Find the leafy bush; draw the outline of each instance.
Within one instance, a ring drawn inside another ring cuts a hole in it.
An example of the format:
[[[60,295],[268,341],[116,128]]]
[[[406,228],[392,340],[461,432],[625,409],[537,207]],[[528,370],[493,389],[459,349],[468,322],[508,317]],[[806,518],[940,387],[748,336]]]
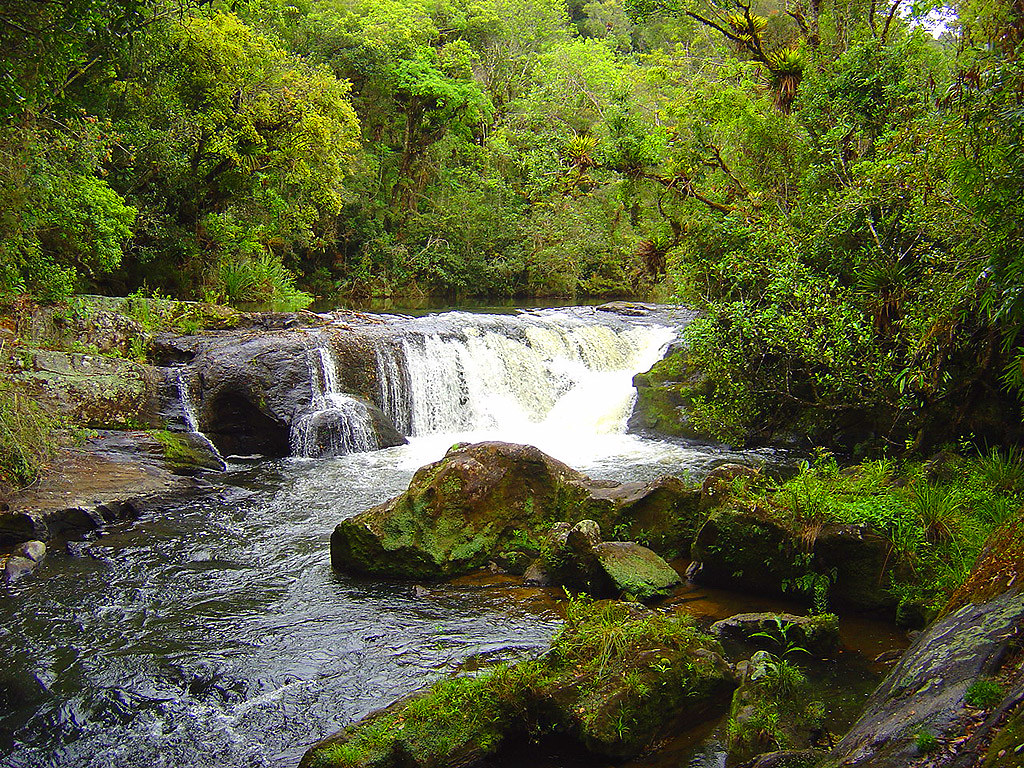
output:
[[[28,485],[35,481],[41,468],[53,455],[57,443],[54,432],[57,422],[32,400],[14,389],[0,374],[0,487],[16,488]]]

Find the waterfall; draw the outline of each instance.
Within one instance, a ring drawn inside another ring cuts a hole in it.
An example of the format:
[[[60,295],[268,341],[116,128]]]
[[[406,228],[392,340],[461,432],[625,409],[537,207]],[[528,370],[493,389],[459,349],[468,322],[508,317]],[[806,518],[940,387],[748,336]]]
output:
[[[185,377],[183,368],[178,368],[175,372],[174,380],[176,384],[181,411],[188,432],[196,436],[210,451],[217,459],[222,458],[220,452],[211,440],[200,429],[198,414],[191,388]]]
[[[635,394],[631,377],[656,363],[675,334],[674,328],[653,325],[612,326],[565,316],[504,318],[453,313],[455,323],[434,331],[408,331],[398,342],[378,343],[376,357],[381,407],[403,433],[415,436],[438,434],[492,433],[512,439],[544,432],[570,432],[575,435],[623,433]]]
[[[376,450],[379,446],[372,418],[365,404],[340,390],[337,375],[337,362],[328,345],[320,337],[315,337],[317,344],[306,349],[312,394],[309,411],[296,420],[291,429],[290,442],[292,455],[306,457],[324,457]]]

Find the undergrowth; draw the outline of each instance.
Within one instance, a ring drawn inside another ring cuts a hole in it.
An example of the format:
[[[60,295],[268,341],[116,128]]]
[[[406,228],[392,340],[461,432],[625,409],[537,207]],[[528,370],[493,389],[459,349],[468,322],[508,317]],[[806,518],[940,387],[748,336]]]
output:
[[[946,453],[941,463],[909,462],[898,466],[892,459],[881,459],[842,469],[831,454],[820,452],[813,462],[804,462],[794,478],[767,487],[734,489],[735,500],[762,510],[795,532],[810,548],[823,525],[836,523],[865,525],[887,538],[890,546],[889,557],[897,575],[896,596],[903,602],[916,601],[938,610],[966,578],[986,540],[996,527],[1018,514],[1024,502],[1024,452],[1012,447],[967,457]],[[826,582],[828,574],[816,574],[822,578],[797,585],[809,593]]]
[[[57,442],[55,438],[56,421],[31,399],[13,388],[0,371],[0,491],[28,486],[35,481],[42,466],[52,458]]]

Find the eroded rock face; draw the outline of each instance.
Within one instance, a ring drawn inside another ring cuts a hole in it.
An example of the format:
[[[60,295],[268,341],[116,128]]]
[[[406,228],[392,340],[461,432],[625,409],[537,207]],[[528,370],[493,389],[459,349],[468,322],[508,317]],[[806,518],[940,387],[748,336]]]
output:
[[[662,524],[668,531],[680,514],[698,514],[699,491],[679,486],[677,498],[670,502],[667,489],[676,483],[654,483],[647,486],[610,488],[592,483],[589,478],[531,446],[488,442],[454,448],[440,461],[417,470],[406,493],[339,524],[331,538],[332,565],[340,570],[404,578],[445,578],[486,566],[495,556],[517,548],[524,534],[543,540],[554,522],[591,519],[607,531],[637,523],[633,513],[640,509],[653,524],[659,510],[673,521]],[[657,504],[645,505],[646,495],[658,496]]]
[[[378,390],[374,353],[366,337],[340,329],[313,334],[300,330],[282,330],[259,333],[241,332],[201,337],[160,336],[157,341],[166,356],[189,360],[185,376],[196,407],[199,426],[224,454],[259,454],[284,457],[292,452],[293,427],[314,412],[317,395],[323,396],[326,385],[323,365],[337,366],[330,374],[338,378],[338,386],[365,405],[379,448],[405,443],[405,439],[372,401]],[[329,412],[316,422],[324,429],[331,428]],[[320,348],[329,349],[330,357],[327,362],[320,358]],[[312,443],[328,446],[330,441],[314,438]],[[315,455],[331,455],[328,449]]]
[[[832,752],[822,766],[869,766],[873,768],[904,768],[917,754],[915,739],[922,732],[941,734],[954,723],[964,704],[964,695],[973,682],[996,671],[1004,659],[1009,646],[1024,628],[1024,594],[1013,589],[985,602],[964,605],[935,624],[917,639],[870,698],[863,714]]]

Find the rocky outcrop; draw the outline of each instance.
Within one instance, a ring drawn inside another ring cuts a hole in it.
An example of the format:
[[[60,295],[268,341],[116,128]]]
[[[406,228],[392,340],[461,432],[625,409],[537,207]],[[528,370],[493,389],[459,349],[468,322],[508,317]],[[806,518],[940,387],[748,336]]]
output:
[[[991,536],[966,582],[952,597],[944,615],[917,638],[868,701],[863,714],[820,766],[824,767],[903,768],[920,755],[923,734],[937,752],[930,764],[947,768],[972,768],[983,763],[986,768],[1007,768],[1019,766],[1024,742],[1024,662],[1020,656],[1019,639],[1024,631],[1024,594],[1019,580],[1024,559],[1024,519],[1018,517],[1005,524]],[[978,716],[977,701],[970,701],[973,685],[998,679],[996,704]]]
[[[648,493],[658,495],[658,504],[646,505],[643,487],[624,490],[593,483],[590,479],[533,447],[496,442],[453,447],[442,460],[417,470],[405,494],[338,524],[331,538],[331,563],[339,570],[402,578],[441,579],[483,567],[500,554],[525,548],[538,555],[552,523],[594,519],[604,530],[622,531],[634,524],[633,511],[644,510],[653,524],[660,509],[667,516],[698,515],[699,491],[679,487],[679,495],[670,503],[667,490],[675,483],[651,483]],[[673,528],[675,520],[662,523],[665,530]]]
[[[869,766],[873,768],[902,768],[918,755],[917,739],[921,733],[942,734],[953,724],[964,705],[965,693],[974,682],[996,672],[1005,658],[1009,646],[1024,628],[1024,594],[1013,590],[985,602],[965,605],[935,624],[915,641],[868,701],[864,713],[831,753],[824,766]]]
[[[199,481],[179,473],[183,466],[168,459],[163,444],[146,432],[103,432],[88,438],[84,445],[63,451],[39,484],[20,491],[5,499],[0,516],[0,548],[12,548],[33,540],[44,541],[78,536],[113,522],[136,517],[140,501],[155,495],[196,488]],[[30,558],[34,550],[30,545],[22,554]]]
[[[763,594],[780,595],[802,584],[812,588],[814,580],[821,580],[830,600],[838,606],[869,610],[894,610],[898,602],[890,589],[894,581],[897,564],[891,553],[891,542],[865,526],[826,524],[812,531],[794,531],[761,510],[723,508],[713,512],[698,532],[692,551],[691,579],[701,584]]]
[[[323,365],[336,365],[334,375],[341,390],[360,398],[370,419],[378,448],[402,444],[406,440],[373,402],[379,390],[374,353],[369,337],[337,328],[331,331],[295,331],[243,332],[191,337],[161,335],[156,343],[166,357],[190,360],[182,374],[196,406],[198,425],[224,454],[290,455],[293,427],[313,411],[318,393],[322,396],[327,385]],[[321,357],[320,349],[330,350],[327,362]],[[320,420],[323,430],[331,427],[327,418]]]
[[[706,386],[706,375],[691,364],[686,348],[676,348],[646,372],[634,376],[633,383],[637,390],[637,397],[628,424],[630,430],[701,440],[713,440],[714,438],[691,420],[688,407]]]
[[[588,606],[572,603],[565,626],[545,656],[475,677],[451,679],[375,714],[310,749],[299,764],[304,768],[357,768],[454,768],[477,764],[487,759],[501,760],[503,749],[519,747],[546,733],[588,762],[618,761],[639,754],[676,725],[696,726],[724,711],[736,682],[715,641],[695,630],[686,617],[648,611],[632,603],[602,602]],[[608,636],[630,638],[628,643],[607,643]]]
[[[33,349],[11,360],[9,376],[18,388],[50,412],[60,415],[71,423],[100,428],[135,428],[162,425],[159,393],[164,380],[162,372],[154,367],[118,357]]]

